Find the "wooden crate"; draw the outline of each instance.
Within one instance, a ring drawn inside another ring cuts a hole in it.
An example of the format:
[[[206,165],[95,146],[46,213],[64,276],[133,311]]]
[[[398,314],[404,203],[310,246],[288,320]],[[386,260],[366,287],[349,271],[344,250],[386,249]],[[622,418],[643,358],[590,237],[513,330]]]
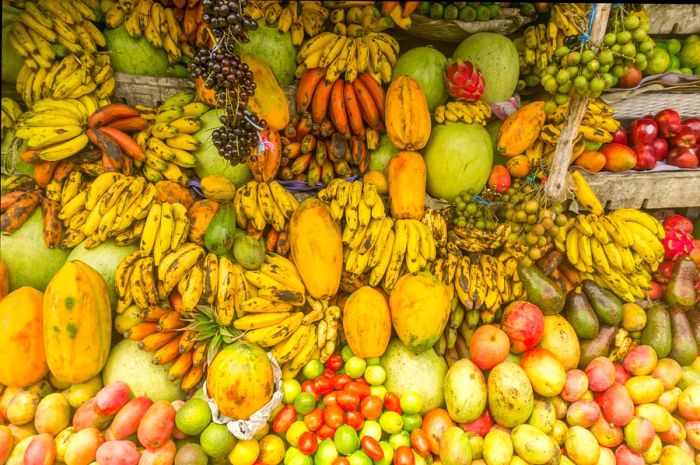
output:
[[[131,105],[140,104],[154,107],[159,105],[169,97],[181,91],[188,90],[194,90],[194,84],[190,79],[184,78],[176,78],[154,77],[121,73],[115,73],[116,86],[113,94],[111,98],[113,102],[124,102]]]

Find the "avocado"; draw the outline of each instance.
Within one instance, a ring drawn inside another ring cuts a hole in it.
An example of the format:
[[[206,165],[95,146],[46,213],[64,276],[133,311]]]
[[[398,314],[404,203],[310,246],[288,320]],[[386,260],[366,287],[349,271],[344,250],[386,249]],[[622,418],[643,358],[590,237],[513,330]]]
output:
[[[204,238],[205,247],[211,252],[218,256],[222,256],[227,254],[232,249],[236,232],[236,225],[235,212],[232,201],[221,205],[220,205],[210,222],[205,233]]]
[[[603,325],[600,328],[595,338],[586,340],[580,342],[580,351],[579,368],[584,369],[591,361],[597,357],[607,357],[612,343],[617,330],[617,328],[613,326],[607,326]]]
[[[670,352],[669,357],[677,361],[682,366],[689,365],[694,361],[698,354],[698,350],[697,343],[695,339],[688,319],[683,309],[679,308],[673,308],[669,310],[671,326],[672,338],[672,348]]]
[[[572,291],[567,295],[565,307],[563,312],[563,316],[571,325],[579,338],[586,339],[592,339],[598,334],[599,328],[599,321],[597,316],[593,310],[588,299],[579,287]]]
[[[591,280],[584,280],[582,283],[583,290],[591,305],[601,322],[607,325],[615,326],[619,325],[622,319],[623,311],[622,313],[623,303],[615,294],[608,290],[601,287],[595,282]]]
[[[551,279],[544,274],[540,269],[535,266],[526,267],[520,262],[517,269],[520,278],[528,297],[528,301],[539,307],[543,314],[547,315],[558,314],[563,310],[565,302],[565,295],[560,287]]]
[[[651,306],[647,311],[647,322],[642,332],[641,343],[652,347],[655,351],[659,359],[666,357],[670,353],[672,346],[672,341],[671,318],[665,306],[657,303]]]
[[[695,286],[697,278],[697,268],[695,263],[691,258],[687,257],[679,261],[676,266],[666,289],[666,301],[670,307],[680,307],[688,309],[693,307],[696,302],[697,296]]]
[[[686,315],[690,323],[690,326],[694,336],[697,344],[700,345],[700,308],[696,308],[687,312]]]

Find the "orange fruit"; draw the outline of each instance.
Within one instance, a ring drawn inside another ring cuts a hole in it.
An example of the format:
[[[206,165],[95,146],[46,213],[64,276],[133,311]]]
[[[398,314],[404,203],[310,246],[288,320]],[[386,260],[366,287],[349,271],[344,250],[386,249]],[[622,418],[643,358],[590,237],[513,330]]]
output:
[[[606,163],[606,157],[601,152],[597,151],[585,151],[574,160],[574,165],[581,167],[589,171],[594,173],[598,172],[604,168]]]
[[[512,177],[518,178],[522,178],[528,175],[530,171],[530,163],[527,157],[521,154],[522,155],[517,155],[507,160],[505,166],[508,171]]]

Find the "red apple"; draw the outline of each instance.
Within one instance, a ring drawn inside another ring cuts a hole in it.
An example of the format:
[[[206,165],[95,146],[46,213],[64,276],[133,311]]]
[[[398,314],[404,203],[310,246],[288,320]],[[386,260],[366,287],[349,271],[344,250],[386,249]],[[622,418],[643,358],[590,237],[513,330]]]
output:
[[[689,147],[683,146],[678,146],[670,150],[666,160],[668,164],[682,168],[697,168],[698,164],[698,157]]]
[[[668,144],[667,140],[659,137],[658,137],[652,141],[651,145],[654,151],[654,154],[657,160],[660,161],[665,159],[668,153]]]
[[[675,147],[691,147],[698,142],[697,138],[694,133],[693,129],[688,126],[681,126],[681,130],[670,139],[671,145]]]
[[[544,328],[544,320],[542,311],[535,305],[525,301],[515,301],[508,305],[505,310],[501,319],[501,327],[508,337],[511,345],[511,351],[517,354],[522,353],[538,344],[543,334]]]
[[[628,145],[628,135],[626,130],[624,127],[620,126],[617,131],[611,134],[613,138],[612,142],[624,145]]]
[[[700,142],[700,118],[696,117],[692,117],[694,118],[688,118],[682,121],[681,125],[690,127],[697,140],[699,140]]]
[[[656,122],[653,118],[641,118],[633,122],[630,127],[630,136],[633,144],[647,144],[652,142],[657,137],[658,131],[658,126]]]
[[[652,279],[651,284],[652,288],[646,292],[646,297],[651,300],[661,300],[665,294],[665,290],[664,286],[653,280]]]
[[[618,83],[620,87],[629,88],[634,87],[638,85],[642,78],[642,72],[633,65],[629,65],[624,75],[619,79]]]
[[[652,170],[656,166],[657,162],[657,158],[653,146],[650,144],[635,144],[635,151],[637,158],[636,164],[634,168],[635,170],[640,171]]]
[[[675,268],[675,262],[669,259],[665,259],[659,266],[653,276],[656,281],[661,284],[666,284],[670,279]]]
[[[660,136],[666,138],[672,137],[680,131],[681,125],[681,118],[679,113],[672,109],[666,109],[657,113],[654,118],[658,125]]]
[[[612,172],[623,172],[634,168],[637,162],[637,157],[633,150],[628,146],[616,143],[610,143],[602,147],[600,151],[606,158],[606,162],[605,169]]]

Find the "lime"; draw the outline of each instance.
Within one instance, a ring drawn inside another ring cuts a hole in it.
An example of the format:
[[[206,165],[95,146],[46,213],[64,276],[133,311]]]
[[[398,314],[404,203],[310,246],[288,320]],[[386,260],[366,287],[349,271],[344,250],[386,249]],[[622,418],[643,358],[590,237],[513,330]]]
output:
[[[693,74],[696,75],[700,75],[700,65],[698,66],[693,70]]]
[[[186,402],[177,412],[175,418],[175,422],[178,429],[187,435],[194,436],[199,435],[211,423],[212,417],[210,408],[207,402],[199,398],[192,398]]]
[[[683,74],[691,75],[693,74],[693,70],[689,68],[685,67],[681,67],[679,71]]]
[[[410,439],[410,434],[406,431],[403,430],[399,432],[390,436],[389,441],[390,444],[393,448],[395,450],[402,446],[409,446],[409,448],[411,444]]]
[[[422,397],[418,393],[411,391],[407,391],[402,394],[400,398],[400,405],[403,413],[409,414],[417,414],[422,410],[423,406],[423,401]]]
[[[369,420],[365,420],[359,435],[360,439],[365,436],[369,436],[379,441],[382,435],[382,430],[380,425],[375,421]]]
[[[341,356],[344,362],[348,362],[346,361],[355,355],[354,354],[351,349],[349,345],[347,345],[342,348],[341,352]]]
[[[285,404],[291,404],[299,393],[301,392],[301,387],[299,383],[296,379],[290,378],[292,379],[284,379],[282,382],[282,391],[283,395],[282,402]]]
[[[313,394],[306,392],[301,392],[295,397],[294,402],[294,406],[297,413],[301,415],[305,415],[309,413],[315,409],[316,405],[316,400]]]
[[[323,363],[319,360],[313,359],[306,364],[303,369],[303,374],[307,379],[312,380],[317,378],[323,373],[324,367]]]
[[[365,380],[371,385],[382,385],[386,379],[386,373],[383,367],[379,365],[373,365],[367,367],[364,373]]]
[[[677,69],[681,67],[681,63],[679,57],[677,56],[671,56],[670,58],[670,62],[668,66],[669,69]]]
[[[420,427],[422,423],[422,417],[418,414],[402,414],[403,425],[403,429],[410,432],[412,430]]]
[[[381,361],[380,357],[368,357],[370,358],[365,358],[365,363],[366,361],[367,366],[378,365],[380,365]]]
[[[354,356],[346,361],[345,368],[346,374],[352,378],[355,379],[359,378],[363,376],[366,368],[366,363],[363,358],[358,357]]]
[[[211,422],[201,434],[200,439],[200,444],[203,451],[209,456],[215,458],[223,458],[232,450],[236,443],[236,440],[232,433],[229,431],[225,425],[221,425]]]
[[[670,39],[666,42],[667,46],[667,50],[671,55],[675,55],[679,53],[681,51],[682,45],[680,41],[677,39],[674,38]]]
[[[207,465],[208,461],[208,457],[201,448],[199,444],[186,444],[178,450],[174,460],[174,465]]]
[[[381,414],[379,419],[379,423],[381,427],[386,433],[391,434],[396,434],[403,430],[403,420],[400,414],[392,411],[387,411]]]
[[[663,41],[659,42],[658,42],[655,44],[656,48],[667,50],[668,49],[667,42]]]

